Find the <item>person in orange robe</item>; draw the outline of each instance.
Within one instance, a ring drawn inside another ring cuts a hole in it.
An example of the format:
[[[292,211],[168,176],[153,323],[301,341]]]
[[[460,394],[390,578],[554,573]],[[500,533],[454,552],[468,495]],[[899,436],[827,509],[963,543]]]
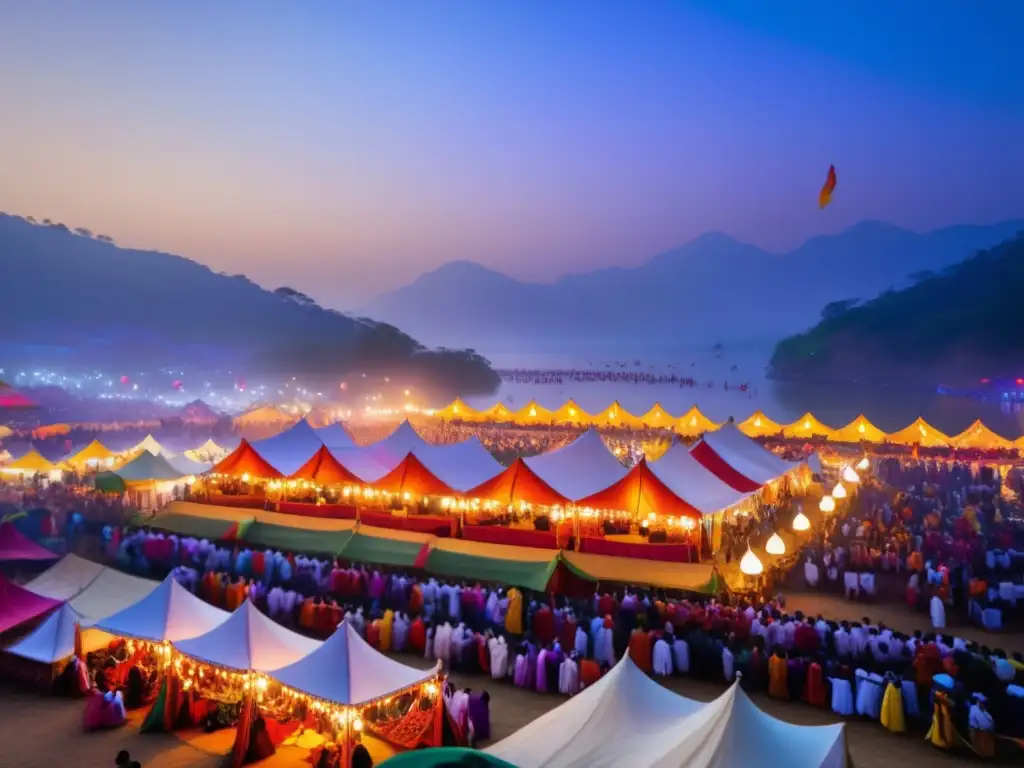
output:
[[[629,641],[629,654],[631,659],[636,665],[640,669],[647,674],[650,674],[652,670],[652,660],[651,643],[649,634],[641,628],[637,628],[632,631]]]
[[[589,687],[596,683],[601,677],[601,671],[597,662],[592,659],[583,659],[580,663],[580,682],[583,687]]]
[[[823,675],[821,665],[815,662],[810,664],[807,672],[805,688],[803,695],[803,700],[808,703],[822,708],[827,707],[826,692],[823,680]]]
[[[776,698],[782,700],[787,700],[789,696],[787,681],[787,670],[788,672],[787,660],[776,651],[772,655],[769,660],[768,668],[769,676],[769,694],[772,698]]]
[[[421,612],[423,607],[422,587],[417,583],[412,586],[410,593],[408,611],[413,614]]]
[[[312,631],[314,627],[315,611],[315,602],[313,597],[307,597],[302,603],[300,608],[298,622],[301,629],[308,631]]]
[[[380,621],[375,619],[368,624],[366,630],[366,642],[376,649],[380,650],[380,638],[381,632],[380,625]]]
[[[210,584],[210,602],[215,606],[223,608],[225,605],[225,584],[220,574],[212,574],[212,578]]]

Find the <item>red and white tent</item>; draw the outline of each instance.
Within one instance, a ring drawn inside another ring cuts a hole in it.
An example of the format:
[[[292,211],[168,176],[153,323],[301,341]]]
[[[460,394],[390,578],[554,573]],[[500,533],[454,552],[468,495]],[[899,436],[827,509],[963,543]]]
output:
[[[740,491],[730,485],[700,462],[682,443],[673,446],[660,458],[649,465],[651,471],[670,490],[703,515],[708,515],[737,506],[750,496],[750,492]]]
[[[524,459],[524,463],[542,480],[563,497],[576,501],[593,495],[617,483],[627,475],[628,471],[609,449],[598,431],[591,428],[569,444],[550,452]]]
[[[799,464],[783,460],[745,435],[733,424],[729,423],[714,432],[707,433],[691,450],[692,456],[701,464],[734,489],[746,493],[752,493],[767,483],[783,476],[797,468]]]

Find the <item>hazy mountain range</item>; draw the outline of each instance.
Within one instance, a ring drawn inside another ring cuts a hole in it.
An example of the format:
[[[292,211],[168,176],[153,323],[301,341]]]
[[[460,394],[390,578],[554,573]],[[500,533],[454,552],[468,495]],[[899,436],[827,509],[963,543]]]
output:
[[[409,285],[382,295],[360,310],[366,315],[407,328],[432,343],[472,346],[487,350],[571,349],[573,344],[594,343],[668,346],[733,342],[771,342],[815,324],[826,304],[847,299],[869,299],[890,288],[900,288],[925,271],[941,269],[1011,237],[1024,228],[1024,220],[981,226],[953,226],[924,234],[869,220],[835,235],[814,237],[789,254],[775,255],[720,233],[709,233],[633,268],[614,268],[567,276],[551,284],[522,282],[472,262],[454,261],[419,277]]]
[[[205,373],[232,368],[236,373],[338,375],[361,372],[394,376],[417,383],[423,394],[444,395],[492,392],[499,380],[485,359],[468,352],[430,350],[393,326],[324,309],[306,295],[285,287],[270,292],[241,275],[219,274],[192,260],[171,254],[120,248],[108,237],[56,223],[0,214],[0,365],[30,360],[91,370],[104,365],[132,363],[134,371],[149,366],[202,369]]]

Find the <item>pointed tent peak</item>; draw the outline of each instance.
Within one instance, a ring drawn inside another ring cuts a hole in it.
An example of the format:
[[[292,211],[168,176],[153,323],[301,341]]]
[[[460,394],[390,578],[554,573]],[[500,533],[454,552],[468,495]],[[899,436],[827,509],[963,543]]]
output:
[[[404,419],[390,434],[370,447],[381,446],[403,453],[411,451],[418,447],[429,444],[414,427],[408,419]]]
[[[335,422],[319,428],[315,430],[317,437],[329,448],[333,450],[356,448],[357,446],[352,436],[341,422]]]
[[[460,398],[457,398],[450,403],[437,411],[435,415],[439,418],[447,420],[452,420],[471,421],[479,418],[479,413]]]
[[[30,633],[5,649],[5,652],[25,659],[43,664],[53,664],[69,657],[74,653],[76,626],[83,618],[69,603],[63,603]]]
[[[633,414],[621,406],[618,400],[615,400],[605,409],[593,417],[594,423],[604,425],[634,427],[643,425],[642,421]]]
[[[860,414],[848,424],[837,430],[828,438],[833,441],[854,443],[859,442],[884,443],[889,440],[889,435],[875,425],[862,414]]]
[[[561,495],[572,500],[587,497],[620,480],[628,471],[611,451],[598,430],[592,426],[571,442],[554,450],[524,459],[528,467],[547,484]]]
[[[1004,450],[1011,449],[1015,446],[1013,442],[990,429],[979,418],[960,433],[951,438],[952,445],[959,449]]]
[[[257,406],[234,418],[233,423],[238,427],[257,426],[263,426],[293,422],[295,417],[272,405]]]
[[[67,459],[67,462],[71,464],[97,464],[102,463],[110,466],[114,460],[114,453],[110,450],[97,439],[93,439],[90,443]]]
[[[646,424],[653,427],[667,427],[672,425],[676,419],[663,408],[659,401],[656,401],[652,407],[640,418]]]
[[[131,450],[132,453],[143,452],[148,452],[154,455],[165,455],[169,452],[154,438],[152,434],[147,434],[145,438],[137,444]]]
[[[52,598],[43,596],[10,581],[0,573],[0,634],[39,617],[59,606],[61,602]]]
[[[836,431],[834,429],[824,424],[819,420],[810,412],[806,412],[800,418],[783,428],[783,436],[789,438],[829,437]]]
[[[674,518],[701,518],[702,511],[689,502],[684,495],[687,491],[680,487],[672,487],[651,469],[645,458],[641,458],[623,477],[603,490],[574,502],[579,507],[616,510],[630,513],[641,518],[659,514]]]
[[[932,426],[919,416],[911,424],[889,436],[890,443],[904,445],[918,445],[922,447],[946,447],[950,445],[951,438]]]
[[[553,414],[554,420],[560,423],[565,423],[586,425],[593,423],[594,417],[570,398],[560,407]]]
[[[520,423],[530,424],[549,423],[554,419],[554,413],[538,403],[535,399],[531,399],[521,408],[514,414],[515,422]]]
[[[115,473],[126,482],[169,481],[180,479],[185,475],[170,463],[162,454],[154,454],[145,449],[135,458],[121,466]]]
[[[461,493],[447,484],[418,457],[415,452],[410,450],[394,469],[373,482],[375,487],[388,493],[401,494],[404,501],[413,501],[425,496],[457,496]]]
[[[695,404],[687,412],[680,416],[676,423],[676,431],[685,436],[694,437],[720,428],[722,425],[709,419]]]
[[[740,431],[749,437],[767,437],[777,435],[783,431],[782,425],[771,419],[760,410],[757,410],[737,426]]]
[[[358,706],[365,705],[436,678],[439,672],[439,666],[426,670],[410,667],[381,654],[364,640],[348,622],[342,622],[323,644],[306,656],[274,672],[273,678],[287,687],[322,700],[346,706]]]
[[[18,471],[26,473],[47,473],[56,470],[57,466],[44,457],[35,448],[31,448],[26,453],[17,459],[7,464],[3,469],[7,471]]]
[[[211,462],[219,460],[229,453],[214,441],[211,436],[203,444],[195,448],[184,451],[184,455],[191,460],[199,462]]]
[[[489,408],[480,412],[480,416],[485,419],[491,421],[498,421],[503,422],[512,420],[514,414],[503,403],[498,402]]]
[[[205,602],[188,591],[169,574],[154,590],[134,603],[119,611],[96,622],[93,627],[113,635],[157,642],[184,640],[207,633],[226,620],[230,614]]]
[[[504,504],[513,504],[517,502],[524,502],[541,506],[567,505],[571,501],[553,488],[535,472],[530,467],[521,457],[517,457],[509,467],[496,476],[465,492],[464,496],[500,502]]]
[[[237,448],[213,467],[211,473],[216,474],[239,476],[247,474],[251,477],[262,479],[280,479],[284,476],[260,455],[244,437]]]
[[[7,561],[36,561],[57,560],[60,556],[42,546],[20,532],[11,521],[0,522],[0,562]]]
[[[363,485],[364,481],[344,466],[325,445],[322,445],[312,457],[294,473],[288,479],[309,481],[321,485]]]

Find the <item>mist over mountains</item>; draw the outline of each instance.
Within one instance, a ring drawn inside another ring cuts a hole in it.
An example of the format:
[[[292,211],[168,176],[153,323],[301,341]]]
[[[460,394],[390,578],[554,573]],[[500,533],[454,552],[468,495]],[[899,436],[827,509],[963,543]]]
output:
[[[827,304],[850,299],[867,300],[888,289],[904,287],[925,272],[942,269],[1009,238],[1024,228],[1024,220],[982,226],[960,225],[920,234],[876,221],[864,221],[836,235],[814,237],[790,253],[778,256],[720,233],[708,233],[680,247],[661,254],[634,268],[614,268],[566,276],[551,284],[522,282],[472,262],[453,261],[425,274],[406,286],[379,296],[359,311],[372,317],[407,328],[432,343],[470,346],[489,351],[533,349],[564,350],[578,344],[631,344],[639,348],[731,342],[769,343],[815,324]]]

